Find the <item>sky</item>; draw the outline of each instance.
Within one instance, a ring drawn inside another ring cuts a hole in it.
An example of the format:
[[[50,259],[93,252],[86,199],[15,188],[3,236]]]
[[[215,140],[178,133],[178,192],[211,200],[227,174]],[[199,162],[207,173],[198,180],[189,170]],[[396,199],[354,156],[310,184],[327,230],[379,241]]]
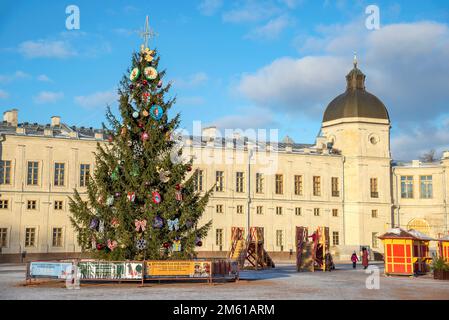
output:
[[[92,0],[88,1],[20,0],[12,1],[0,0],[0,112],[15,108],[19,109],[19,122],[48,124],[53,115],[61,116],[63,122],[71,125],[100,128],[105,119],[105,110],[108,103],[117,112],[117,88],[122,75],[127,74],[133,51],[138,50],[142,42],[138,31],[143,29],[147,14],[157,37],[150,41],[150,48],[157,48],[161,56],[161,68],[167,69],[166,81],[173,81],[172,95],[178,98],[171,114],[182,113],[182,127],[191,132],[194,121],[201,121],[202,126],[216,126],[220,129],[278,129],[280,140],[288,134],[296,143],[314,143],[321,126],[323,113],[330,101],[346,89],[345,75],[352,69],[354,51],[358,54],[359,68],[367,75],[366,89],[380,98],[388,108],[392,123],[392,155],[397,160],[415,159],[432,148],[439,153],[449,148],[449,0],[423,0],[370,1],[358,0],[187,0],[146,1]],[[76,30],[67,30],[66,21],[71,15],[65,11],[70,4],[79,7],[80,27]],[[372,22],[372,11],[366,12],[369,5],[376,5],[379,10],[379,28],[367,28],[367,20]]]

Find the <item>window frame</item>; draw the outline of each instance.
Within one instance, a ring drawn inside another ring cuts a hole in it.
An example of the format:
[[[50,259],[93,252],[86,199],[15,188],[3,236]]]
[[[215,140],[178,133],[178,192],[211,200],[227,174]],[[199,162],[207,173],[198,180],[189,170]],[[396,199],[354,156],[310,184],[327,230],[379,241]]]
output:
[[[9,185],[13,184],[11,182],[12,161],[10,160],[0,160],[0,185]]]

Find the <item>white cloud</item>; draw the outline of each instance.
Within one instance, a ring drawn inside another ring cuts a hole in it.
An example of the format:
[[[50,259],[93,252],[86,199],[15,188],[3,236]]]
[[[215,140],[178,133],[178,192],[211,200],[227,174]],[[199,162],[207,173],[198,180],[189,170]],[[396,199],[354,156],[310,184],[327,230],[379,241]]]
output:
[[[246,36],[246,38],[256,40],[272,40],[278,38],[285,29],[293,24],[293,20],[288,17],[288,16],[284,15],[273,19],[269,21],[264,25],[256,28],[249,32]]]
[[[8,75],[0,75],[0,83],[8,83],[17,80],[22,80],[31,78],[32,77],[28,74],[24,72],[19,70],[20,71],[16,71],[14,74]]]
[[[84,96],[79,96],[75,97],[75,102],[79,105],[85,108],[102,108],[117,102],[118,98],[118,94],[117,94],[116,90],[106,91],[96,92],[92,94]]]
[[[33,98],[33,99],[36,104],[50,104],[55,103],[60,100],[64,97],[64,94],[61,92],[55,92],[43,91]]]
[[[9,93],[1,89],[0,90],[0,99],[7,99],[9,97]]]
[[[198,9],[203,15],[210,16],[214,15],[223,5],[223,0],[202,0],[199,6],[198,5]]]
[[[275,5],[270,1],[264,1],[246,0],[243,5],[235,8],[224,13],[222,17],[223,21],[232,23],[236,23],[255,22],[262,21],[268,19],[273,16],[281,13],[282,11],[279,7]]]
[[[42,74],[38,76],[37,79],[38,81],[45,82],[52,82],[52,81],[47,75],[43,74]]]
[[[354,23],[344,26],[321,27],[322,37],[306,39],[300,51],[314,51],[315,54],[296,59],[292,58],[281,58],[253,73],[243,75],[237,89],[251,100],[260,104],[267,104],[271,102],[273,107],[280,108],[292,112],[300,111],[311,114],[314,108],[323,110],[333,97],[345,90],[345,77],[351,66],[353,50],[359,51],[360,68],[367,76],[367,89],[383,100],[387,106],[394,122],[412,120],[431,119],[448,110],[446,104],[449,98],[449,27],[444,24],[423,22],[418,23],[389,25],[376,32],[364,31]],[[314,45],[310,46],[311,41]]]
[[[177,105],[194,106],[204,105],[205,101],[205,100],[203,97],[199,96],[193,96],[189,97],[181,97],[177,99]]]
[[[225,116],[217,119],[211,122],[209,126],[215,126],[222,131],[226,129],[243,129],[241,130],[253,129],[257,131],[257,129],[275,128],[279,126],[274,119],[274,116],[270,110],[262,108],[250,107],[244,107],[246,108],[241,108],[240,113]]]
[[[185,89],[194,88],[202,85],[207,82],[209,78],[207,74],[203,72],[198,72],[186,78],[175,78],[173,81],[174,85],[178,88]]]
[[[60,58],[58,59],[66,58],[77,55],[76,51],[72,49],[70,45],[67,41],[63,41],[57,40],[58,41],[44,40],[39,40],[35,41],[26,41],[20,44],[18,49],[19,53],[25,57],[30,59],[37,58]]]

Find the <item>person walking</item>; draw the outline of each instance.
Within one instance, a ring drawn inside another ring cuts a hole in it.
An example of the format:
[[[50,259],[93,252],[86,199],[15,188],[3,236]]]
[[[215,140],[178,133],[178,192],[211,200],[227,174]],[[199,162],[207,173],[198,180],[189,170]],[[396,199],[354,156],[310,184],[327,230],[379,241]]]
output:
[[[363,248],[362,251],[362,264],[365,270],[366,269],[367,269],[369,264],[368,251],[366,248]]]
[[[359,261],[358,257],[355,251],[354,252],[351,257],[351,260],[353,264],[353,269],[356,269],[357,262]]]

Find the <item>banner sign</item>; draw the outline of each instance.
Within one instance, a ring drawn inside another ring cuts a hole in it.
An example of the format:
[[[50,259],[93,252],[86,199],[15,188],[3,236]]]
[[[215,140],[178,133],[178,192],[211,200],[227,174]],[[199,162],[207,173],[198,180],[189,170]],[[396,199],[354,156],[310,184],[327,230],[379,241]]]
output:
[[[71,275],[72,269],[72,263],[48,262],[30,262],[29,272],[30,276],[34,278],[47,278],[62,279],[66,279],[68,275]]]
[[[175,277],[190,278],[209,278],[211,275],[211,262],[207,261],[146,261],[146,278],[159,278],[164,277],[171,278],[169,277],[177,278]]]
[[[112,280],[110,281],[119,280],[141,280],[143,275],[143,263],[135,262],[110,262],[88,261],[82,261],[78,263],[78,268],[81,276],[81,280]]]

